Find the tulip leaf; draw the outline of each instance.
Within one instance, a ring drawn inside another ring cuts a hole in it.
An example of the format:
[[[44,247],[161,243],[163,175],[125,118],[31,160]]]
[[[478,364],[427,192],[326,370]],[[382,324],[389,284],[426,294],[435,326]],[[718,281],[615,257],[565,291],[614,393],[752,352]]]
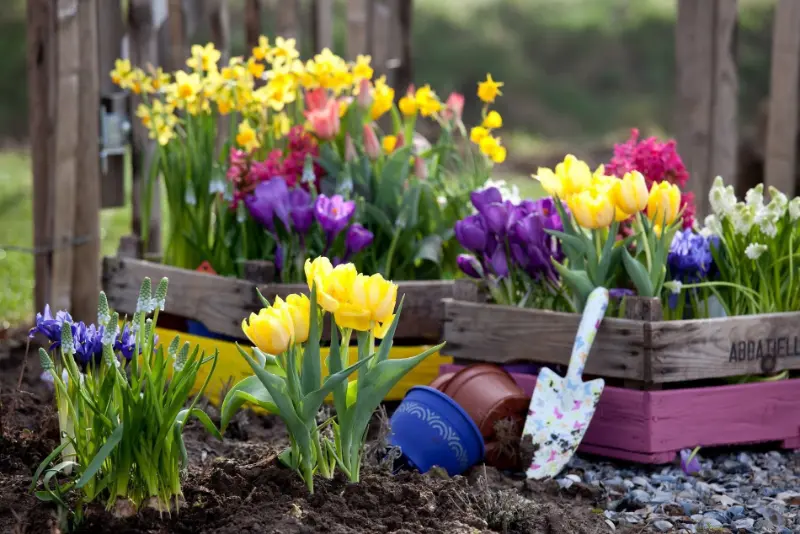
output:
[[[595,288],[587,273],[582,270],[572,270],[557,262],[553,261],[554,266],[561,275],[564,281],[578,299],[579,303],[579,311],[582,311],[589,296]]]
[[[213,436],[220,440],[223,439],[219,429],[216,428],[216,427],[210,418],[205,412],[198,408],[194,408],[190,409],[185,409],[179,412],[175,420],[175,425],[180,427],[188,417],[192,417],[193,416],[198,419],[207,431]]]
[[[255,358],[262,368],[268,367],[275,367],[280,369],[279,363],[276,357],[272,355],[267,354],[262,351],[257,347],[252,348],[254,358]],[[281,368],[281,373],[283,372]]]
[[[124,426],[121,422],[114,430],[83,472],[75,487],[79,489],[86,485],[94,476],[98,472],[105,461],[122,439],[124,430]]]
[[[443,240],[439,235],[433,234],[423,238],[418,247],[414,260],[426,260],[434,263],[437,265],[441,264],[442,254]]]
[[[302,411],[300,415],[302,419],[309,419],[315,417],[325,399],[333,390],[337,386],[341,384],[345,384],[345,404],[346,402],[346,380],[351,374],[371,361],[371,357],[367,357],[340,371],[329,375],[324,382],[321,388],[306,395],[302,400]]]
[[[645,297],[653,297],[653,285],[648,275],[646,268],[638,261],[631,256],[627,249],[623,249],[623,261],[626,271],[637,290],[638,295]]]
[[[331,318],[331,339],[329,353],[327,361],[329,374],[333,374],[341,371],[344,367],[341,356],[341,346],[338,327],[335,322],[333,315]],[[341,383],[334,387],[333,392],[334,404],[337,414],[341,414],[346,411],[347,403],[346,399],[347,393],[347,384]]]
[[[403,295],[400,300],[394,318],[378,348],[376,361],[380,362],[388,360],[390,350],[391,350],[395,333],[402,311],[405,295]]]
[[[269,393],[257,376],[249,376],[240,381],[229,390],[223,400],[220,410],[220,428],[224,432],[233,417],[246,402],[250,402],[258,405],[271,413],[278,413],[278,409]]]
[[[320,327],[317,303],[317,286],[314,282],[310,294],[310,310],[308,339],[304,349],[302,365],[302,372],[301,381],[302,393],[306,395],[318,389],[321,381],[320,333]]]

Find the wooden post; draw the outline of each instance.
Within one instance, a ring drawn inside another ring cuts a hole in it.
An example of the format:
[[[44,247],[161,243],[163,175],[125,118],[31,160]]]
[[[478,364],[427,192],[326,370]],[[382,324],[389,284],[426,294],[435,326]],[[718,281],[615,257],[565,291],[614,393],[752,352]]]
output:
[[[246,0],[245,7],[245,36],[248,55],[253,48],[258,45],[258,40],[261,34],[261,0]]]
[[[795,0],[779,0],[775,10],[773,33],[768,124],[766,142],[765,169],[765,185],[771,185],[792,198],[796,193],[796,164],[798,105],[798,85],[800,78],[800,3]]]
[[[368,14],[370,1],[366,0],[347,0],[347,59],[355,60],[358,54],[368,54]]]
[[[53,186],[52,171],[55,165],[53,152],[55,108],[55,85],[56,81],[57,49],[55,30],[55,15],[56,7],[50,0],[28,0],[27,5],[27,71],[29,91],[29,129],[31,138],[37,141],[37,148],[32,153],[33,187],[34,195],[33,204],[34,246],[40,251],[52,245],[53,228],[52,224],[54,215],[51,203],[51,190]],[[34,297],[36,310],[41,310],[50,300],[51,263],[49,253],[40,253],[35,256],[35,284]]]
[[[729,183],[735,182],[737,143],[737,104],[738,82],[734,53],[734,44],[737,16],[737,0],[709,0],[700,2],[693,0],[679,0],[676,34],[676,51],[678,95],[678,147],[690,174],[689,189],[694,192],[698,218],[702,219],[709,212],[708,191],[715,176],[720,175]]]
[[[371,42],[372,63],[376,77],[389,74],[389,64],[391,57],[392,18],[393,12],[392,8],[393,0],[376,0],[372,5],[371,30],[370,34]]]
[[[333,50],[333,0],[314,0],[313,12],[314,20],[314,53],[319,52],[326,48]]]
[[[81,0],[79,6],[80,51],[79,119],[76,188],[81,193],[74,206],[74,232],[78,240],[73,252],[72,285],[72,314],[75,319],[93,323],[96,317],[96,303],[100,287],[100,211],[101,205],[98,108],[100,101],[98,64],[99,57],[98,42],[98,0]]]
[[[400,57],[400,63],[397,69],[396,78],[394,87],[400,93],[404,94],[409,85],[413,83],[412,29],[413,9],[413,0],[398,0],[397,16],[399,23],[399,29],[400,33],[399,40],[401,44]]]
[[[170,48],[168,69],[173,71],[182,68],[187,57],[186,35],[184,21],[183,4],[182,0],[168,0],[168,24]]]
[[[650,323],[663,320],[662,301],[658,298],[653,298],[634,296],[628,296],[623,299],[625,314],[625,318],[640,321],[645,321],[644,328],[644,363],[643,367],[646,380],[651,380],[652,352],[651,344],[652,338],[652,329]],[[660,389],[660,385],[640,381],[628,380],[624,380],[624,386],[631,389]]]
[[[158,61],[157,32],[153,25],[153,0],[131,0],[128,15],[131,63],[142,68],[148,65],[156,65]],[[142,206],[145,182],[148,178],[155,147],[149,137],[147,128],[134,118],[132,122],[132,140],[131,147],[133,174],[132,227],[133,234],[140,239],[140,248],[143,244]],[[147,250],[140,250],[140,258],[147,253],[158,253],[161,247],[160,202],[160,189],[156,184],[152,189],[152,194],[147,236]],[[140,96],[131,94],[131,110],[134,111],[142,101]]]
[[[223,65],[227,64],[230,57],[230,21],[228,5],[228,0],[215,0],[208,14],[212,37],[212,41],[217,49],[221,52],[221,56],[220,63]],[[218,152],[222,151],[228,136],[230,120],[230,116],[226,115],[219,118],[217,126],[216,147]],[[256,35],[256,42],[259,36]]]
[[[286,38],[299,38],[298,10],[297,0],[280,0],[277,5],[275,19],[276,17],[276,31],[277,35]]]

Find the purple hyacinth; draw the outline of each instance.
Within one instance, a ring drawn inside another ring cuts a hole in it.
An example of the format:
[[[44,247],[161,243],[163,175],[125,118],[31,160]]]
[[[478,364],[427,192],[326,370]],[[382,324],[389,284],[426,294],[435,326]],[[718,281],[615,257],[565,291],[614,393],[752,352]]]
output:
[[[347,261],[351,256],[360,252],[370,245],[373,241],[374,237],[373,233],[368,230],[360,224],[357,223],[350,226],[345,237],[345,261]]]
[[[55,317],[52,316],[49,304],[46,304],[43,313],[37,313],[36,318],[36,325],[29,331],[29,337],[32,338],[38,333],[44,335],[51,343],[50,348],[51,350],[60,346],[62,326],[64,322],[72,323],[73,319],[69,313],[65,311],[58,311]]]
[[[290,215],[295,231],[301,234],[305,234],[309,231],[314,220],[314,205],[311,195],[304,189],[298,187],[290,191],[289,195]]]
[[[329,243],[347,226],[355,211],[355,201],[345,201],[341,195],[334,195],[331,197],[322,194],[317,197],[314,209],[314,213],[318,222],[325,232]]]
[[[285,181],[282,177],[276,177],[270,180],[259,183],[250,195],[245,198],[245,205],[253,218],[269,230],[274,232],[275,228],[274,221],[276,217],[282,222],[285,228],[290,228],[290,197],[288,188]]]
[[[712,246],[716,247],[718,243],[718,236],[705,237],[695,233],[690,228],[676,233],[670,247],[667,263],[672,279],[678,279],[685,283],[691,283],[698,282],[708,276],[713,266]]]

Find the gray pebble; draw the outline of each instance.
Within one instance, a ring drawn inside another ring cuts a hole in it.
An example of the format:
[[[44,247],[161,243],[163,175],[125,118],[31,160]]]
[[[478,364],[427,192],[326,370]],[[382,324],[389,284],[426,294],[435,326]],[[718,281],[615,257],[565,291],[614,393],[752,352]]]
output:
[[[634,485],[642,487],[647,488],[651,485],[649,481],[643,477],[639,476],[635,476],[631,481]]]
[[[738,505],[736,506],[732,506],[728,511],[728,513],[732,519],[735,519],[742,516],[743,515],[745,510],[743,506]]]
[[[720,528],[724,525],[719,521],[712,518],[703,518],[698,522],[698,526],[705,528]]]
[[[733,522],[734,528],[739,529],[752,530],[753,526],[754,526],[755,520],[751,518],[746,518],[742,519],[738,519]]]
[[[673,525],[669,521],[663,520],[658,520],[652,523],[652,527],[661,532],[668,532],[673,529]]]

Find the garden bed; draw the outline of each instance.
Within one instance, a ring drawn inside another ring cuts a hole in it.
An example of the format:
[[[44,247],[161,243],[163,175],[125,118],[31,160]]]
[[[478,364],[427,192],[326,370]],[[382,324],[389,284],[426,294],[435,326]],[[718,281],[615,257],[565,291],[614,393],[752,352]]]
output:
[[[366,469],[361,483],[355,486],[339,478],[330,482],[318,481],[316,494],[309,495],[298,475],[277,465],[274,454],[287,443],[284,426],[274,417],[243,414],[229,429],[223,443],[212,438],[198,425],[190,425],[185,432],[190,464],[184,490],[187,506],[167,517],[150,510],[128,519],[116,519],[104,511],[90,511],[80,532],[193,532],[233,533],[256,532],[398,532],[536,532],[585,534],[610,531],[603,517],[591,512],[593,495],[588,487],[585,492],[559,493],[556,483],[531,483],[479,465],[463,478],[405,472],[394,476],[376,466]],[[48,388],[38,378],[41,371],[37,360],[29,356],[20,393],[16,390],[21,353],[14,354],[15,365],[0,369],[0,398],[4,406],[0,444],[0,532],[54,532],[52,510],[27,492],[32,472],[55,445],[58,435],[58,427]]]

